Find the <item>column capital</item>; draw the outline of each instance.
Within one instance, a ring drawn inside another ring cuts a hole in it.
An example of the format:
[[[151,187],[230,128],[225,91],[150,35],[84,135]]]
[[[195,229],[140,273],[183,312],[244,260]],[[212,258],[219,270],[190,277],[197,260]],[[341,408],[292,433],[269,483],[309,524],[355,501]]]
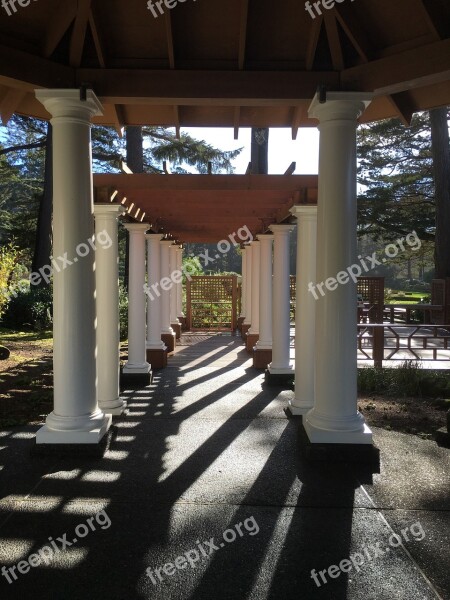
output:
[[[288,210],[293,216],[297,218],[301,217],[304,219],[312,219],[317,220],[317,205],[295,205]]]
[[[95,217],[101,216],[102,217],[108,217],[115,220],[120,216],[126,212],[126,210],[122,205],[111,204],[94,204],[94,213]]]
[[[164,234],[152,233],[148,233],[144,235],[146,236],[144,237],[148,240],[146,241],[156,242],[160,243],[162,239],[163,235]]]
[[[170,247],[170,246],[174,246],[175,245],[173,241],[174,240],[166,240],[162,239],[160,243],[166,245]]]
[[[103,107],[93,90],[86,90],[86,100],[80,100],[80,89],[39,89],[34,91],[36,98],[41,102],[53,118],[75,120],[80,120],[90,122],[91,118],[95,116],[99,116],[103,114]]]
[[[271,224],[273,225],[269,225],[269,229],[276,235],[278,234],[287,235],[292,231],[295,229],[295,224]]]
[[[149,229],[150,228],[150,224],[146,223],[124,223],[123,225],[125,229],[126,229],[131,233],[143,233]]]
[[[316,94],[308,110],[308,114],[310,118],[315,118],[322,122],[337,120],[356,120],[364,112],[371,102],[373,98],[373,94],[364,92],[327,92],[326,101],[321,104],[319,93]]]
[[[258,241],[263,242],[273,241],[275,236],[272,234],[259,234],[257,235]]]

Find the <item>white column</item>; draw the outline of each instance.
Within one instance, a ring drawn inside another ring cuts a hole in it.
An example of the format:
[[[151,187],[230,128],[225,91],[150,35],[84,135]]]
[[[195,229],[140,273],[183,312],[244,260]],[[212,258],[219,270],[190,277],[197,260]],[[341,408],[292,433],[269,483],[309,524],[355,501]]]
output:
[[[274,236],[267,234],[257,236],[260,243],[260,296],[259,319],[259,339],[256,345],[256,350],[268,350],[272,349],[272,279],[273,269],[272,258],[273,242]]]
[[[316,348],[315,405],[303,420],[310,442],[372,444],[372,435],[357,407],[357,369],[356,324],[357,304],[356,283],[350,282],[346,269],[356,263],[356,136],[357,120],[370,102],[369,95],[355,92],[328,93],[326,102],[321,104],[316,96],[309,110],[309,116],[319,119],[320,139],[317,250],[317,284],[326,283],[324,296],[316,291],[318,299],[316,305]]]
[[[259,335],[259,304],[260,298],[259,294],[260,284],[260,242],[257,240],[253,240],[251,244],[252,251],[251,252],[252,257],[251,278],[251,312],[252,320],[250,329],[248,330],[248,334],[253,335]]]
[[[246,313],[246,256],[245,245],[242,249],[241,258],[242,262],[242,266],[241,270],[242,274],[241,281],[241,311],[240,316],[241,318],[245,317]]]
[[[147,234],[145,237],[147,241],[147,331],[146,348],[150,350],[165,350],[166,346],[161,339],[161,326],[162,322],[161,315],[161,309],[160,270],[160,251],[161,247],[160,242],[163,235],[157,234]]]
[[[94,208],[95,222],[95,232],[97,240],[102,241],[102,247],[98,242],[95,261],[97,316],[97,362],[98,384],[98,401],[100,409],[105,413],[115,415],[120,415],[126,407],[126,402],[120,398],[119,384],[120,366],[120,356],[119,352],[120,338],[119,311],[119,292],[118,217],[126,211],[122,206],[110,204],[96,204]]]
[[[177,285],[175,282],[170,289],[170,321],[171,325],[174,324],[179,323],[177,311],[178,307],[177,294]],[[170,276],[171,278],[178,268],[178,260],[177,255],[178,245],[172,244],[169,248],[169,259]]]
[[[97,398],[95,265],[95,253],[87,243],[94,243],[94,226],[90,121],[93,116],[102,114],[102,106],[93,92],[88,89],[86,100],[81,100],[79,90],[59,89],[55,90],[36,90],[36,97],[52,116],[53,136],[53,257],[66,257],[72,264],[62,269],[55,269],[53,276],[53,325],[54,409],[47,418],[45,425],[37,431],[36,444],[97,444],[110,427],[112,417],[103,413],[98,407]]]
[[[182,279],[176,283],[177,295],[177,318],[184,318],[185,316],[183,312],[183,288]],[[177,254],[176,252],[177,260],[177,270],[182,272],[182,264],[183,246],[177,246]]]
[[[246,265],[246,311],[244,323],[246,325],[251,325],[252,301],[252,248],[251,244],[245,245]]]
[[[161,318],[162,324],[161,333],[173,335],[174,331],[171,325],[171,313],[170,302],[171,298],[170,289],[170,247],[174,245],[172,240],[163,240],[160,242],[161,246],[161,260],[160,264],[161,272],[160,270],[161,280]]]
[[[290,267],[289,252],[290,234],[295,226],[288,224],[274,224],[269,227],[274,234],[273,293],[272,330],[272,362],[269,366],[269,372],[273,375],[288,375],[293,374],[293,365],[290,360]]]
[[[316,283],[316,244],[317,222],[317,206],[297,205],[289,210],[297,219],[297,247],[296,270],[296,302],[295,325],[295,398],[289,402],[289,407],[293,415],[303,415],[314,406],[315,341],[315,319],[316,301],[314,297],[309,291],[309,283]]]
[[[128,318],[128,360],[122,371],[127,375],[138,375],[150,373],[151,368],[146,359],[146,308],[145,279],[145,233],[149,228],[149,224],[141,223],[128,223],[123,226],[128,230],[130,238],[129,251],[129,295]]]

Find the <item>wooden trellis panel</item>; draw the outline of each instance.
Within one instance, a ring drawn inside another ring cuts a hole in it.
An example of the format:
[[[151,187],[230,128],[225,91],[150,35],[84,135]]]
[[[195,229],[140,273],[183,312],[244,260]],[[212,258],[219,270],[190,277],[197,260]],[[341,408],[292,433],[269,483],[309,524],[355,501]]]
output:
[[[201,330],[234,331],[237,326],[238,293],[237,276],[196,276],[187,281],[187,309],[188,325],[190,330]]]
[[[358,277],[357,284],[357,292],[362,295],[364,302],[369,304],[368,315],[370,323],[383,323],[384,299],[384,277]]]

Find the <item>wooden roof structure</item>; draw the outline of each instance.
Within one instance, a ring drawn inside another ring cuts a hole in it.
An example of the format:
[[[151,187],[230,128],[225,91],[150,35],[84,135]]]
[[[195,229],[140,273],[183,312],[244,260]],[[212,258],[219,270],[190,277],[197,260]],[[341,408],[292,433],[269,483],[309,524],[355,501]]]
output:
[[[175,240],[182,242],[203,242],[216,243],[234,233],[246,225],[253,235],[264,232],[271,223],[279,223],[290,217],[289,209],[295,204],[317,204],[318,180],[317,175],[170,175],[148,174],[94,174],[95,201],[105,203],[111,202],[123,204],[132,219],[149,222],[153,230],[171,234]]]
[[[332,0],[317,3],[321,14],[310,15],[303,0],[165,0],[161,4],[164,13],[154,15],[143,0],[41,0],[21,7],[15,0],[14,9],[0,6],[0,112],[4,124],[14,112],[45,118],[50,117],[34,96],[34,88],[75,88],[87,83],[104,104],[104,115],[95,122],[117,126],[146,124],[177,127],[198,126],[220,126],[233,128],[237,138],[240,127],[291,127],[294,139],[299,127],[315,125],[307,116],[307,109],[319,85],[334,91],[345,90],[373,92],[376,97],[362,118],[366,121],[398,116],[407,124],[413,112],[450,104],[450,3],[446,0],[342,0],[329,10]]]

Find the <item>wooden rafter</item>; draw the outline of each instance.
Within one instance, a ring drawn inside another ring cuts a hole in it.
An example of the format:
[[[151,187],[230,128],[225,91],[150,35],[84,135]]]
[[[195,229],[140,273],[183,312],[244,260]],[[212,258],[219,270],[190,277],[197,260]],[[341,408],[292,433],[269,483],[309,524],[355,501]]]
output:
[[[371,59],[369,58],[372,53],[369,48],[366,37],[361,29],[361,22],[355,20],[354,11],[342,10],[342,7],[336,8],[335,9],[335,15],[338,22],[363,62],[367,63]]]
[[[175,68],[175,58],[174,45],[172,25],[171,13],[170,9],[164,13],[165,26],[167,43],[167,48],[169,68],[173,71]],[[176,135],[176,139],[180,139],[180,123],[179,106],[174,104],[173,110]]]
[[[298,131],[300,124],[302,120],[304,111],[303,112],[303,107],[299,105],[300,106],[293,107],[292,112],[292,123],[291,127],[292,135],[292,140],[296,140],[297,139]]]
[[[424,4],[423,0],[415,0],[415,5],[416,3],[417,8],[420,12],[435,40],[440,40],[441,36],[435,23],[428,10]]]
[[[234,120],[234,138],[236,141],[239,137],[240,117],[241,112],[241,108],[238,106],[234,108],[234,117],[233,122]]]
[[[238,62],[238,69],[243,70],[245,66],[245,60],[247,37],[248,14],[249,8],[249,0],[241,0],[240,26],[239,33],[239,39]]]
[[[1,118],[3,126],[7,124],[22,101],[26,94],[24,90],[10,88],[6,94],[1,103]]]
[[[411,122],[415,109],[411,104],[408,97],[408,93],[402,93],[398,94],[388,95],[387,97],[391,104],[394,108],[398,116],[402,123],[406,126],[410,126]]]
[[[338,24],[335,13],[327,11],[324,16],[325,26],[330,50],[333,67],[336,71],[341,71],[345,68],[343,52],[340,39],[339,37]]]
[[[97,25],[97,21],[91,8],[89,12],[89,23],[94,42],[98,60],[101,67],[104,68],[106,67],[106,57],[105,53],[104,46],[101,39],[99,28]]]
[[[85,40],[90,13],[91,5],[91,0],[79,0],[77,12],[71,38],[69,54],[69,64],[73,67],[77,68],[80,67],[81,63]]]
[[[112,104],[113,118],[114,122],[114,126],[120,138],[122,138],[124,134],[124,130],[125,120],[122,105]]]
[[[49,22],[47,31],[43,41],[41,53],[43,57],[47,58],[51,56],[60,42],[76,16],[77,12],[77,7],[76,2],[72,1],[73,2],[64,2],[59,4],[55,12]]]
[[[307,48],[305,63],[305,69],[310,72],[313,69],[314,61],[316,53],[322,25],[323,21],[323,16],[320,16],[313,21],[311,25],[310,33],[308,41]]]
[[[181,133],[180,116],[179,111],[179,107],[180,106],[176,105],[173,107],[174,113],[174,117],[176,134],[176,138],[180,140]]]

